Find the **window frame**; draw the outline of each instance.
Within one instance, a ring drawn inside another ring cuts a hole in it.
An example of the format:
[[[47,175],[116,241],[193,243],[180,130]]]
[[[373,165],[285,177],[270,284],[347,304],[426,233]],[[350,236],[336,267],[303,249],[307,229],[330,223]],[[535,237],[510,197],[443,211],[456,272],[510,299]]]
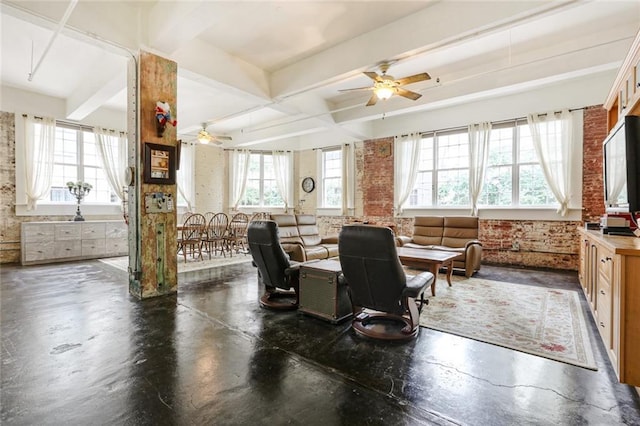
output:
[[[524,205],[520,206],[493,206],[479,205],[478,217],[485,219],[506,220],[539,220],[562,221],[582,221],[582,162],[583,140],[583,122],[584,118],[582,110],[572,111],[573,119],[573,137],[580,142],[575,145],[579,147],[572,157],[574,162],[572,179],[574,191],[570,204],[568,213],[565,217],[557,213],[557,205],[537,206]],[[471,206],[456,207],[444,206],[410,206],[406,205],[399,217],[412,217],[418,215],[458,215],[469,216]],[[522,118],[495,122],[493,126],[499,126],[505,123],[511,123],[522,122]],[[433,131],[422,133],[426,136],[438,132]],[[520,191],[516,180],[513,187]],[[517,171],[512,174],[520,173],[519,166]]]
[[[249,174],[247,174],[247,180],[245,186],[245,191],[238,206],[240,208],[244,210],[259,209],[284,209],[285,205],[281,195],[280,198],[282,200],[282,204],[274,205],[264,205],[264,188],[265,178],[264,171],[265,167],[264,162],[264,157],[268,156],[272,157],[274,155],[270,152],[262,151],[249,151],[249,163],[253,155],[260,155],[259,166],[259,179],[250,179]],[[259,180],[259,191],[258,189],[260,203],[256,205],[249,205],[241,203],[246,200],[245,199],[248,186],[250,180]],[[276,181],[275,175],[269,180]]]
[[[72,216],[75,214],[76,200],[66,202],[43,200],[39,201],[34,210],[27,210],[26,184],[25,166],[24,162],[25,154],[26,137],[25,132],[25,118],[22,114],[16,113],[14,118],[15,124],[15,199],[15,216]],[[119,219],[122,218],[122,203],[118,202],[111,203],[93,202],[82,201],[82,211],[84,216],[96,216],[111,217]],[[69,127],[78,129],[81,131],[93,131],[89,126],[56,120],[56,132],[59,127]]]

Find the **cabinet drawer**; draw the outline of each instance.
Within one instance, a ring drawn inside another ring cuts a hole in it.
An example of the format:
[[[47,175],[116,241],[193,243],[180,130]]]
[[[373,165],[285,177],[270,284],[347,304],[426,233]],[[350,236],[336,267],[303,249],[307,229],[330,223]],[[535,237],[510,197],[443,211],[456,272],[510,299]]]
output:
[[[106,226],[105,237],[109,239],[110,238],[122,238],[126,239],[128,235],[128,229],[127,225],[123,222],[124,223],[107,223]]]
[[[78,240],[66,240],[61,241],[56,241],[54,247],[54,252],[52,257],[58,259],[80,257],[82,253],[80,241]]]
[[[79,224],[57,224],[54,226],[55,238],[56,241],[71,240],[80,240],[82,226]]]
[[[597,327],[600,333],[606,348],[609,349],[612,347],[611,333],[612,325],[612,302],[611,287],[608,281],[600,274],[598,285],[596,311],[596,319]]]
[[[603,277],[607,282],[611,281],[613,274],[612,274],[614,262],[614,256],[611,252],[604,250],[600,249],[598,267],[598,271],[602,280]]]
[[[82,256],[96,256],[103,255],[105,251],[105,239],[97,239],[93,240],[82,240],[82,248],[81,252]]]
[[[53,241],[55,236],[54,229],[51,225],[47,224],[33,224],[23,223],[22,228],[22,234],[21,238],[25,243],[38,242],[44,242]]]
[[[105,239],[105,231],[106,227],[104,222],[100,223],[94,223],[86,222],[82,224],[82,239],[85,240],[98,239],[100,238]]]
[[[27,243],[23,246],[25,251],[23,255],[24,259],[23,262],[30,262],[46,260],[52,258],[54,253],[54,241],[52,240],[47,242]]]
[[[105,253],[107,256],[126,255],[128,252],[128,240],[123,238],[106,238],[106,249]]]

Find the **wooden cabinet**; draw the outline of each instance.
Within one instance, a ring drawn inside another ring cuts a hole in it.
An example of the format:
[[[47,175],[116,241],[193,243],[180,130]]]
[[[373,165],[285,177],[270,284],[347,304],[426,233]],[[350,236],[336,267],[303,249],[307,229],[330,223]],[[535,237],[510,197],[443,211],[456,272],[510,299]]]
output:
[[[21,264],[26,265],[105,257],[126,255],[128,251],[127,237],[128,233],[127,226],[123,221],[53,222],[22,222],[21,249]]]
[[[607,111],[607,117],[608,133],[614,127],[621,117],[628,115],[640,115],[640,33],[639,31],[620,69],[609,94],[603,106]]]
[[[590,304],[595,321],[608,355],[620,381],[636,386],[640,386],[640,326],[640,238],[603,235],[600,231],[590,231],[579,228],[581,246],[579,278],[586,297]]]

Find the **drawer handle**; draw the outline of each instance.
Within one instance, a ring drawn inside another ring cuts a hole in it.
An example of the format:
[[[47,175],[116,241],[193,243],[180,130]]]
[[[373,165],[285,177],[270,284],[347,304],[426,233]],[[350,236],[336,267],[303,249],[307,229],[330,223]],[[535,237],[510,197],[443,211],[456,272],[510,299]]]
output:
[[[603,295],[605,295],[605,292],[602,290],[600,290],[600,294]]]
[[[603,322],[601,321],[599,324],[600,326],[604,328],[605,326]]]

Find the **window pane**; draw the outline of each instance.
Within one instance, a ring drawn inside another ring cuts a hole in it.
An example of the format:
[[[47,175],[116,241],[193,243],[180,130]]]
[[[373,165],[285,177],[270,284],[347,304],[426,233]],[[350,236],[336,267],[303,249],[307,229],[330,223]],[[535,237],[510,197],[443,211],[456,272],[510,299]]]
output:
[[[438,171],[438,198],[437,203],[441,206],[460,206],[469,205],[468,169],[461,169],[459,170],[452,170]]]
[[[533,165],[524,165],[520,166],[519,196],[520,196],[519,205],[550,205],[557,204],[553,195],[547,184],[542,172],[541,167],[537,164]]]
[[[492,129],[489,145],[489,153],[488,160],[489,166],[512,164],[513,160],[513,127],[506,128]]]
[[[447,135],[441,135],[437,136],[438,156],[438,169],[449,169],[463,167],[468,167],[469,163],[468,133],[458,133]]]
[[[241,200],[241,205],[250,206],[260,206],[260,179],[249,179],[246,184],[244,196],[242,202]]]
[[[429,171],[427,172],[418,172],[415,185],[409,199],[409,206],[431,206],[433,203],[433,172]]]
[[[342,154],[341,150],[322,151],[322,169],[323,183],[322,187],[323,191],[322,196],[322,207],[341,207],[342,203]]]
[[[519,139],[519,163],[524,163],[539,162],[535,152],[533,145],[529,127],[528,125],[518,125]]]
[[[268,180],[264,180],[264,195],[263,206],[280,206],[284,204],[284,202],[280,194],[276,184],[275,180],[272,179]]]
[[[421,143],[419,157],[419,170],[424,171],[433,170],[434,148],[434,141],[433,137],[426,137],[421,139]]]
[[[509,166],[491,167],[487,169],[482,193],[479,202],[480,205],[495,206],[508,206],[512,205],[512,196],[513,192],[512,183],[512,166],[508,165]]]
[[[323,203],[324,207],[341,207],[341,195],[342,191],[340,178],[332,178],[324,180],[323,193]]]

